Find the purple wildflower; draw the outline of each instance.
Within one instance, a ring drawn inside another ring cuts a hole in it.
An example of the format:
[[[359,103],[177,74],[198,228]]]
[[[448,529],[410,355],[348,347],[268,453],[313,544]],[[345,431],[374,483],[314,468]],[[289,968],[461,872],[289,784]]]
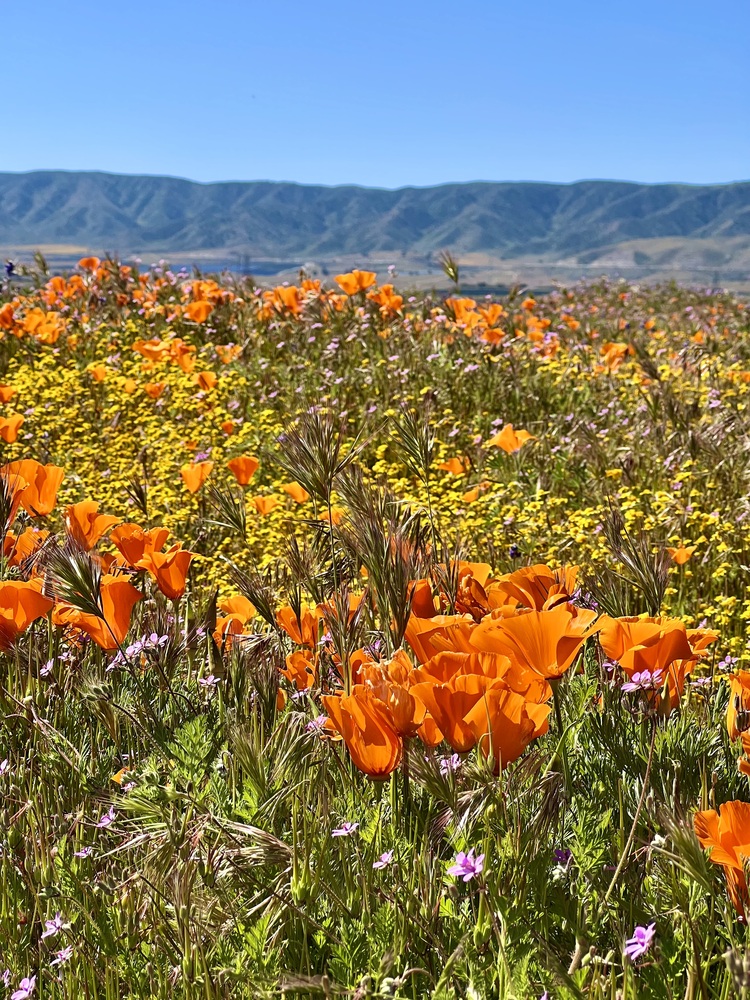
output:
[[[92,852],[93,848],[90,846],[86,846],[78,851],[74,852],[74,857],[81,858],[85,858],[89,856]]]
[[[35,989],[36,979],[36,975],[22,979],[17,989],[11,994],[11,1000],[29,1000]]]
[[[356,832],[360,824],[357,822],[353,822],[345,821],[341,827],[337,828],[332,831],[332,836],[336,837],[349,836]]]
[[[458,853],[454,863],[447,871],[447,874],[458,877],[462,877],[464,882],[468,882],[482,872],[484,868],[484,861],[485,855],[474,856],[475,848],[473,848],[467,853],[462,851]]]
[[[45,929],[40,938],[43,939],[54,936],[62,929],[63,923],[61,914],[57,912],[53,920],[45,920]]]
[[[622,685],[622,690],[628,693],[641,690],[651,690],[661,688],[664,682],[663,671],[658,669],[652,673],[647,669],[640,672],[636,672],[631,676],[630,680]]]
[[[109,811],[100,818],[96,825],[97,829],[105,828],[111,825],[115,819],[115,811],[114,806],[110,806]]]
[[[382,853],[378,861],[373,863],[373,869],[382,869],[388,866],[393,859],[394,851],[393,850]]]
[[[219,679],[217,678],[211,673],[205,678],[198,678],[198,684],[202,686],[204,689],[215,688],[219,682]]]
[[[626,956],[633,962],[647,953],[651,947],[655,934],[655,924],[653,921],[648,927],[636,926],[632,937],[626,941],[624,951]]]
[[[451,773],[456,772],[461,767],[462,763],[460,756],[455,752],[451,757],[441,757],[439,763],[440,772],[444,777]]]
[[[56,952],[55,958],[50,963],[52,966],[64,964],[72,958],[73,950],[73,946],[70,945]]]

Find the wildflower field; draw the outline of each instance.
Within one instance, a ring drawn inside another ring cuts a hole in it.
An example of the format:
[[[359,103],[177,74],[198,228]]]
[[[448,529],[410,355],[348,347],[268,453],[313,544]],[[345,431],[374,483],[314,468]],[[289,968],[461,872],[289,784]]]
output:
[[[0,304],[0,998],[470,998],[732,998],[750,990],[747,863],[750,853],[750,309],[728,292],[599,283],[532,297],[413,296],[363,270],[274,288],[86,257],[71,275],[8,274]]]

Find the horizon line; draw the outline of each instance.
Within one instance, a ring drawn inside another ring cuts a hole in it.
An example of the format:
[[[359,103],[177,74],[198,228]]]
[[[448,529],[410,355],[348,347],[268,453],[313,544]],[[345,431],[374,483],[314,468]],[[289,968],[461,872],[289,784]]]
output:
[[[172,180],[203,186],[264,184],[271,185],[286,185],[302,187],[335,189],[340,188],[395,192],[409,190],[427,190],[432,188],[483,185],[528,185],[558,187],[570,187],[582,184],[619,184],[643,187],[724,187],[750,183],[750,179],[739,179],[715,182],[661,181],[636,181],[613,178],[582,178],[572,181],[524,180],[494,180],[444,181],[428,184],[407,184],[391,187],[353,182],[331,183],[308,182],[289,180],[247,179],[234,179],[203,181],[166,173],[142,173],[124,172],[91,168],[50,168],[44,167],[21,171],[0,171],[0,176],[22,177],[37,174],[76,174]]]

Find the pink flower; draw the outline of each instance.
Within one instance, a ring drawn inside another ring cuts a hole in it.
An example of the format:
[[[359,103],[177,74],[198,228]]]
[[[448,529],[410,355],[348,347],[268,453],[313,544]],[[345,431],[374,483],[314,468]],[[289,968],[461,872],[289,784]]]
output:
[[[11,1000],[28,1000],[34,992],[36,981],[36,975],[22,979],[18,987],[11,995]]]
[[[388,866],[393,859],[394,851],[392,850],[384,853],[380,856],[379,860],[372,864],[373,869],[382,869]]]
[[[474,856],[475,848],[473,848],[467,853],[463,852],[459,852],[453,865],[447,870],[447,874],[458,877],[462,877],[464,882],[467,882],[480,874],[484,868],[484,861],[485,855]]]
[[[108,812],[102,816],[96,824],[96,828],[106,828],[114,822],[115,818],[115,811],[114,806],[111,806]]]
[[[341,827],[333,830],[331,835],[335,837],[349,836],[356,832],[359,827],[359,823],[346,821],[342,825]]]
[[[41,940],[55,935],[62,929],[63,925],[61,914],[57,912],[53,920],[47,920],[45,923],[45,930],[41,935]]]

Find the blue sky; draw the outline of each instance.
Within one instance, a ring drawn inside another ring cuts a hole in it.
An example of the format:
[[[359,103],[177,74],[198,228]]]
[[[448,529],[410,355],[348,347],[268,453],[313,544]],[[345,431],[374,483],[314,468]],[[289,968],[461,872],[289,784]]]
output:
[[[750,178],[750,3],[746,0],[567,0],[408,0],[379,2],[215,0],[118,4],[76,0],[3,3],[0,78],[4,120],[0,170],[55,168],[174,175],[200,180],[265,179],[330,184],[351,183],[388,187],[474,180],[572,181],[589,177],[646,181],[722,182]]]

